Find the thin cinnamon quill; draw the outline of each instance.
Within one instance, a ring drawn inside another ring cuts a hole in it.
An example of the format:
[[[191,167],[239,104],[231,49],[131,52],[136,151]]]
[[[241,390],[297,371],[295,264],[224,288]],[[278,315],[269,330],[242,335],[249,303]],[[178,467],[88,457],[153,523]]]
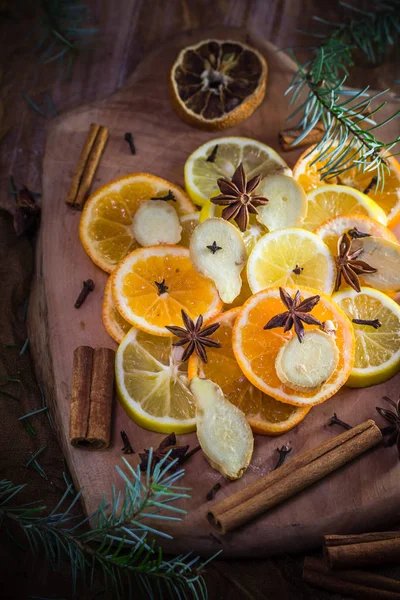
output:
[[[94,349],[88,346],[81,346],[74,351],[69,436],[71,444],[76,447],[91,449],[100,449],[108,447],[110,442],[111,415],[114,392],[114,368],[115,352],[108,348],[102,348]]]
[[[385,564],[400,563],[400,532],[395,531],[393,532],[371,533],[356,535],[328,535],[324,536],[324,555],[330,568],[335,569],[349,569],[357,567],[364,567]]]
[[[66,203],[75,209],[82,210],[86,200],[96,171],[106,144],[109,135],[107,127],[102,126],[92,123],[89,130],[76,167],[68,194],[66,199]]]
[[[347,597],[362,598],[366,600],[400,600],[400,581],[399,581],[370,572],[353,570],[335,571],[331,571],[324,562],[323,560],[307,557],[304,562],[303,575],[303,580],[313,585],[330,591],[339,593]]]
[[[311,450],[304,452],[237,493],[212,506],[207,516],[210,523],[221,535],[243,525],[310,486],[327,475],[351,461],[379,443],[382,439],[382,433],[373,420],[369,420]]]

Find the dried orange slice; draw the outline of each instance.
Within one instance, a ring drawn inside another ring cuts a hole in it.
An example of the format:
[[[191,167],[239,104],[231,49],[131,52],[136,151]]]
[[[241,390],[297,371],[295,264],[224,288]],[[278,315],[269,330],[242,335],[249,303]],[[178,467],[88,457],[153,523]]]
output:
[[[336,343],[339,355],[337,365],[331,376],[316,390],[298,391],[282,383],[276,372],[275,361],[283,345],[295,336],[293,328],[284,334],[283,328],[264,330],[264,325],[274,316],[287,310],[280,297],[279,288],[269,288],[254,295],[245,303],[239,313],[234,326],[232,340],[234,353],[241,369],[250,382],[265,393],[282,402],[304,407],[309,407],[327,400],[345,384],[353,368],[355,352],[355,339],[352,324],[344,312],[328,296],[310,288],[301,288],[300,292],[303,299],[319,294],[321,301],[312,309],[312,315],[321,321],[332,321],[336,327]],[[284,288],[293,297],[298,288]],[[319,327],[313,325],[305,325],[306,332]]]
[[[86,203],[80,222],[80,239],[87,253],[95,264],[104,270],[111,273],[117,264],[131,251],[140,246],[134,238],[132,230],[132,220],[137,209],[142,202],[154,198],[171,198],[167,202],[172,205],[180,216],[194,212],[195,207],[184,191],[179,187],[164,179],[147,173],[135,173],[120,178],[105,185],[92,194]]]
[[[316,155],[311,146],[301,155],[293,169],[293,176],[302,186],[306,192],[308,192],[324,184],[340,184],[352,187],[362,192],[367,191],[369,197],[377,203],[384,211],[387,217],[387,224],[391,229],[400,222],[400,163],[392,156],[386,158],[389,169],[389,172],[385,172],[385,177],[383,189],[376,188],[371,182],[376,174],[374,170],[363,172],[356,166],[344,172],[337,177],[322,180],[319,172],[324,165],[324,161],[318,161],[313,164],[311,164],[315,159]]]
[[[207,39],[195,45],[184,48],[179,54],[171,70],[170,83],[173,107],[182,119],[191,125],[208,130],[219,130],[236,125],[251,115],[263,100],[266,86],[267,66],[265,59],[258,51],[241,42]]]
[[[108,278],[105,288],[104,293],[102,312],[102,318],[105,328],[109,334],[117,343],[121,343],[122,340],[131,328],[133,326],[125,320],[120,314],[117,309],[112,296],[111,278]]]
[[[189,249],[177,246],[159,245],[135,250],[120,263],[111,276],[113,297],[118,310],[125,320],[143,331],[162,336],[173,335],[164,327],[167,325],[182,326],[182,308],[193,320],[202,314],[205,321],[216,315],[222,309],[222,302],[213,283],[194,269],[189,257]]]
[[[232,330],[240,309],[235,308],[213,318],[210,323],[219,322],[221,327],[213,334],[213,339],[221,343],[221,348],[207,348],[208,363],[204,363],[194,354],[190,357],[188,367],[188,375],[190,380],[197,377],[210,379],[220,386],[226,398],[244,412],[253,432],[273,436],[282,434],[293,428],[302,421],[309,411],[310,407],[298,407],[280,402],[265,394],[250,383],[241,370],[236,360],[232,346]]]

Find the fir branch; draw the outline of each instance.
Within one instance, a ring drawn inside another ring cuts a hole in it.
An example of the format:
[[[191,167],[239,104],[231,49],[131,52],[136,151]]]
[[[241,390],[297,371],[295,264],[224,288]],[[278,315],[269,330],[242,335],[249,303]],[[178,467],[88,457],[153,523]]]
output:
[[[66,509],[61,509],[71,490],[69,486],[58,504],[48,516],[42,516],[45,507],[35,503],[20,505],[15,505],[15,496],[24,488],[7,481],[0,481],[0,529],[11,535],[11,525],[18,526],[24,535],[33,553],[44,552],[51,567],[59,568],[64,557],[70,562],[73,581],[77,585],[78,576],[93,578],[96,569],[103,571],[105,586],[111,585],[117,597],[132,598],[139,591],[147,598],[176,598],[189,597],[206,599],[207,591],[202,575],[205,564],[191,554],[165,559],[161,548],[147,539],[149,533],[169,537],[152,524],[166,520],[180,520],[186,511],[174,505],[175,501],[188,498],[187,489],[174,485],[185,471],[170,472],[176,461],[168,462],[168,454],[155,468],[151,476],[149,468],[143,482],[139,466],[135,469],[123,458],[125,470],[115,467],[126,485],[119,493],[113,485],[110,504],[104,498],[93,515],[80,520],[72,514],[72,509],[81,496],[81,490]],[[151,527],[147,522],[150,518],[152,522]]]
[[[357,49],[361,51],[367,60],[374,64],[385,56],[389,46],[398,44],[400,37],[400,2],[396,0],[390,3],[374,3],[375,12],[357,12],[357,19],[353,19],[344,24],[323,22],[330,27],[329,35],[324,36],[319,46],[311,47],[312,56],[303,64],[298,63],[294,55],[298,68],[286,93],[290,98],[290,105],[298,105],[288,119],[296,117],[300,119],[296,126],[302,133],[293,143],[294,148],[321,121],[325,129],[325,134],[315,147],[312,164],[323,160],[323,165],[320,169],[321,179],[331,179],[340,175],[355,166],[362,171],[371,171],[377,178],[377,187],[383,187],[385,173],[388,169],[387,160],[394,145],[400,141],[400,136],[388,143],[381,142],[375,136],[375,130],[398,117],[400,110],[382,122],[377,123],[374,118],[387,103],[382,102],[372,110],[372,104],[389,90],[370,95],[368,86],[361,90],[350,90],[345,88],[350,68],[354,65],[353,51]],[[351,5],[342,4],[355,10]]]

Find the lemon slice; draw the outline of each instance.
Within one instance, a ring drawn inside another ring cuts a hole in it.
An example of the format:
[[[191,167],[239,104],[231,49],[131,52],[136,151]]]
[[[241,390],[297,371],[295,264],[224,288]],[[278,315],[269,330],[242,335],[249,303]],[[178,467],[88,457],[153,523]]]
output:
[[[334,294],[333,299],[340,308],[346,313],[350,320],[354,319],[373,320],[378,319],[380,324],[376,329],[370,325],[357,324],[353,323],[356,342],[355,360],[354,365],[346,385],[353,387],[365,387],[386,381],[400,370],[400,307],[396,302],[380,291],[362,286],[360,294],[350,288]]]
[[[259,291],[272,286],[311,287],[330,295],[333,290],[336,271],[333,258],[328,248],[318,236],[311,232],[301,229],[294,228],[275,231],[264,236],[257,242],[249,257],[247,265],[247,279],[253,294]]]
[[[195,204],[202,206],[210,197],[219,193],[217,179],[221,177],[231,179],[237,167],[242,161],[248,180],[259,174],[264,178],[269,175],[280,173],[288,175],[292,174],[291,170],[282,158],[270,147],[253,139],[241,137],[223,137],[211,140],[198,148],[190,155],[185,164],[184,171],[185,187],[187,192]]]
[[[359,214],[349,214],[347,215],[340,215],[328,220],[314,231],[325,243],[333,254],[337,254],[337,243],[342,234],[347,233],[352,230],[355,230],[355,240],[358,234],[367,234],[371,236],[380,237],[388,240],[397,243],[397,238],[391,230],[370,217]]]
[[[387,225],[387,219],[384,211],[369,197],[356,189],[341,185],[324,185],[310,191],[307,195],[308,204],[307,215],[303,223],[303,227],[313,231],[327,220],[339,215],[348,214],[359,214],[366,215],[374,219],[383,225]]]
[[[158,337],[136,329],[132,328],[122,341],[116,354],[116,382],[119,399],[127,414],[140,426],[150,430],[165,433],[186,433],[196,430],[195,414],[196,403],[189,387],[187,373],[187,364],[180,361],[183,351],[182,347],[173,347],[171,338]]]
[[[200,222],[200,211],[192,213],[180,217],[180,223],[182,228],[181,237],[179,244],[185,247],[189,247],[190,241],[191,236],[195,228]]]

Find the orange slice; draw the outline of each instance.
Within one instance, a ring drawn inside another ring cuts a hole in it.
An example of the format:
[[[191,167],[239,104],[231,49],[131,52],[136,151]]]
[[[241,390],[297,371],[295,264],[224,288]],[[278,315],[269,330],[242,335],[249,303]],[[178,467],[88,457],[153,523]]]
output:
[[[105,328],[109,334],[117,343],[121,343],[122,340],[131,328],[132,326],[121,316],[116,307],[112,295],[111,278],[108,278],[105,288],[104,293],[102,312],[102,318]]]
[[[279,435],[288,431],[302,421],[309,411],[310,407],[298,407],[278,401],[262,392],[251,384],[243,374],[236,360],[232,346],[232,333],[234,323],[239,313],[240,308],[234,308],[214,318],[210,323],[219,322],[221,327],[213,334],[213,338],[222,344],[221,348],[207,348],[208,363],[204,363],[194,354],[190,357],[188,367],[188,375],[190,380],[197,377],[210,379],[220,386],[226,398],[244,412],[253,432],[268,435]]]
[[[143,331],[162,336],[173,335],[164,327],[167,325],[182,326],[181,310],[183,309],[193,320],[202,314],[205,321],[216,315],[222,309],[222,302],[214,285],[210,280],[198,273],[190,261],[188,249],[177,246],[160,245],[137,249],[129,254],[118,266],[111,276],[113,297],[118,310],[125,320]]]
[[[208,130],[218,130],[233,126],[250,116],[263,100],[266,87],[267,65],[265,59],[257,50],[237,41],[207,39],[183,49],[178,56],[172,68],[170,76],[170,85],[173,106],[182,120],[194,126]]]
[[[399,242],[392,231],[377,221],[365,215],[357,214],[344,214],[328,220],[317,228],[314,232],[317,235],[323,240],[333,254],[337,255],[337,242],[343,233],[347,233],[349,230],[356,229],[360,232],[368,234],[372,236],[383,238],[395,243]]]
[[[316,156],[310,147],[301,155],[293,169],[293,176],[302,186],[306,192],[316,188],[324,184],[342,184],[356,189],[363,192],[370,186],[372,178],[376,175],[376,171],[372,170],[363,172],[355,166],[336,177],[322,180],[319,171],[324,165],[324,161],[317,161],[315,164],[311,165]],[[400,222],[400,163],[393,157],[386,157],[389,171],[385,171],[384,189],[377,189],[373,186],[368,192],[368,196],[378,204],[384,211],[387,216],[388,225],[391,229]]]
[[[146,173],[134,173],[110,182],[97,190],[87,201],[80,222],[80,239],[87,253],[94,263],[107,272],[111,273],[117,264],[131,251],[140,246],[134,238],[132,230],[132,219],[137,209],[142,202],[154,198],[173,197],[168,202],[177,212],[179,216],[195,212],[195,207],[184,191],[177,186],[159,177]]]
[[[278,288],[269,288],[254,295],[247,301],[240,311],[234,326],[233,335],[233,350],[241,369],[250,382],[265,393],[280,401],[299,406],[308,407],[321,403],[333,395],[346,383],[354,364],[355,342],[352,324],[346,315],[328,296],[310,288],[300,288],[302,300],[319,293],[321,299],[312,311],[312,315],[322,322],[328,320],[333,321],[336,326],[336,343],[339,354],[337,367],[329,379],[320,387],[315,390],[305,391],[297,391],[282,383],[276,372],[275,361],[282,346],[295,335],[293,329],[285,333],[282,328],[263,330],[264,325],[274,316],[287,310],[281,300]],[[284,288],[293,297],[298,288]],[[305,325],[305,330],[316,329],[315,325]]]

